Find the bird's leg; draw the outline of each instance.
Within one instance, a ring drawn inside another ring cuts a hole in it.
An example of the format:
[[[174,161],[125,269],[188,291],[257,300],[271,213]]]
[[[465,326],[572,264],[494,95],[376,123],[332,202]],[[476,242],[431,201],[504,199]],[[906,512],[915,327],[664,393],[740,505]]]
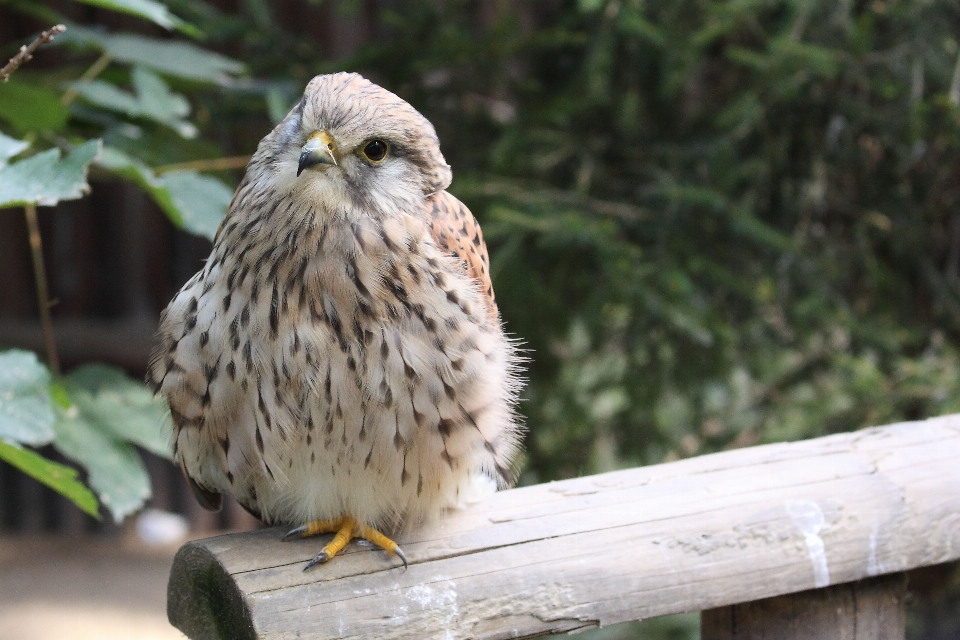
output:
[[[357,526],[356,521],[351,518],[344,518],[341,526],[334,537],[303,569],[305,571],[318,564],[326,562],[332,558],[347,545],[354,536],[354,532]]]
[[[339,531],[344,522],[343,518],[331,520],[316,520],[294,528],[289,531],[283,536],[283,541],[295,536],[303,538],[317,535],[325,533],[335,533]]]
[[[358,536],[363,538],[385,550],[391,556],[397,556],[402,560],[405,570],[408,566],[407,558],[404,553],[396,542],[386,536],[378,530],[365,526],[361,526],[357,532]]]
[[[337,533],[334,537],[305,567],[304,572],[318,564],[327,562],[343,549],[350,540],[356,537],[365,539],[385,550],[391,556],[398,556],[403,562],[405,569],[408,565],[405,555],[396,543],[377,530],[360,524],[355,519],[348,517],[338,519],[313,521],[290,530],[284,537],[284,541],[292,536],[307,537],[324,533]]]

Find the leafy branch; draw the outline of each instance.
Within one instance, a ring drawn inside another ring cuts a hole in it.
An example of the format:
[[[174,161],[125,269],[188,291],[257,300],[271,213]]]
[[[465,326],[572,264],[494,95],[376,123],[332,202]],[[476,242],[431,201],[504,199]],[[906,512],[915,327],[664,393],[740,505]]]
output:
[[[0,350],[0,459],[66,496],[85,512],[98,518],[100,503],[117,523],[140,508],[151,495],[149,476],[135,446],[166,458],[171,458],[169,412],[164,402],[119,369],[100,364],[87,364],[62,373],[51,318],[49,283],[45,272],[38,209],[89,194],[88,174],[91,168],[141,187],[177,226],[211,239],[232,197],[232,190],[217,179],[197,172],[244,167],[249,157],[207,159],[217,147],[209,142],[177,146],[177,140],[196,140],[200,127],[190,119],[190,99],[170,87],[169,76],[184,81],[186,91],[230,84],[244,66],[232,59],[185,42],[128,34],[113,34],[69,22],[40,3],[13,6],[42,19],[65,22],[44,32],[3,66],[0,76],[5,81],[43,45],[54,40],[74,51],[100,53],[97,59],[76,81],[64,83],[62,69],[19,77],[0,87],[0,208],[24,208],[46,363],[32,353],[16,349]],[[78,0],[93,5],[135,15],[166,28],[197,36],[199,30],[170,13],[166,6],[154,0]],[[30,448],[50,446],[84,472],[47,459]],[[62,95],[51,89],[62,86]],[[110,75],[102,73],[115,64]]]

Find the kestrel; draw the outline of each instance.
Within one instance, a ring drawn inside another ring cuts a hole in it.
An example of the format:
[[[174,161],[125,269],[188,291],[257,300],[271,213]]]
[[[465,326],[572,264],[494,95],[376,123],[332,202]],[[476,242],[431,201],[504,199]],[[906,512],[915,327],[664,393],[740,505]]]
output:
[[[399,547],[381,532],[415,527],[487,488],[512,484],[521,431],[514,409],[520,384],[516,348],[504,334],[491,285],[488,256],[479,225],[466,207],[446,191],[452,177],[432,124],[401,98],[355,74],[317,75],[306,87],[302,100],[260,143],[222,223],[205,266],[177,294],[163,314],[148,379],[169,402],[174,425],[174,452],[199,503],[211,510],[220,509],[222,493],[229,493],[266,524],[296,525],[287,536],[337,532],[307,567],[329,560],[354,537],[366,538],[407,562]]]

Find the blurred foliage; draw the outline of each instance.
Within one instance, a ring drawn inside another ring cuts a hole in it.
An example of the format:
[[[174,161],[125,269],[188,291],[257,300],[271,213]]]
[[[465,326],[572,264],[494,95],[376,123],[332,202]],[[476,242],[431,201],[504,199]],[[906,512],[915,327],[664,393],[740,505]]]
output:
[[[192,104],[224,91],[266,93],[269,87],[251,88],[240,79],[245,66],[232,58],[180,38],[170,39],[131,33],[113,33],[100,26],[77,24],[44,3],[0,0],[0,5],[49,24],[63,23],[68,29],[35,56],[54,47],[61,47],[60,64],[42,71],[32,70],[29,62],[0,87],[0,143],[5,161],[19,154],[29,156],[6,167],[7,174],[0,187],[0,207],[21,205],[31,201],[9,197],[5,190],[25,191],[18,174],[36,174],[34,162],[52,171],[60,150],[69,153],[91,139],[100,139],[103,148],[92,165],[95,179],[118,178],[136,183],[150,195],[177,226],[211,239],[232,195],[232,188],[216,177],[202,174],[187,162],[222,157],[221,147],[208,136],[200,138],[197,112]],[[173,28],[195,37],[203,34],[197,27],[175,16],[164,4],[150,0],[81,0],[87,4],[128,13],[166,28]],[[8,43],[3,51],[12,57],[20,43]],[[32,198],[35,203],[49,206],[57,201]],[[9,148],[9,141],[23,143],[29,146]]]
[[[358,71],[403,96],[434,122],[456,177],[451,188],[481,219],[491,250],[495,285],[507,327],[531,349],[530,382],[522,409],[528,418],[526,481],[546,480],[763,442],[795,439],[960,410],[960,362],[956,342],[960,328],[960,47],[960,7],[946,0],[874,2],[585,0],[579,2],[483,3],[449,0],[379,3],[367,42],[346,59],[330,60],[305,25],[285,25],[268,2],[248,0],[231,16],[201,4],[175,0],[170,5],[272,84],[266,100],[289,105],[312,74],[345,69]],[[367,19],[365,4],[337,2],[341,27]],[[212,118],[221,128],[250,115],[233,104]]]
[[[949,1],[829,3],[812,0],[740,2],[605,0],[532,3],[483,3],[449,0],[380,3],[372,20],[364,3],[334,2],[338,20],[326,29],[368,24],[366,42],[344,59],[330,59],[310,20],[287,21],[265,0],[246,0],[233,15],[201,2],[171,0],[169,8],[206,37],[202,47],[179,38],[163,39],[72,25],[62,39],[78,59],[91,52],[110,62],[95,74],[82,64],[20,78],[33,92],[75,91],[66,116],[51,105],[43,121],[62,138],[80,134],[105,140],[99,168],[139,183],[179,224],[211,210],[217,213],[195,227],[209,236],[229,198],[213,177],[193,172],[176,181],[157,167],[228,154],[219,142],[230,132],[235,146],[248,152],[316,72],[358,70],[407,99],[435,123],[456,177],[451,189],[479,215],[490,245],[498,297],[509,330],[525,341],[532,358],[524,411],[529,421],[527,482],[563,477],[773,440],[794,439],[958,410],[960,402],[960,213],[958,7]],[[40,17],[63,20],[45,7],[14,1],[12,5]],[[5,118],[14,132],[30,140],[22,116]],[[301,11],[323,10],[315,1]]]
[[[139,509],[151,495],[149,476],[133,444],[162,457],[170,458],[167,407],[139,382],[130,379],[120,370],[103,365],[91,364],[82,366],[65,376],[55,378],[32,352],[13,349],[0,352],[0,458],[67,497],[88,514],[98,517],[98,499],[117,523]],[[76,470],[49,460],[25,447],[40,447],[50,445],[66,458],[83,466],[91,491],[78,479]]]
[[[91,166],[98,177],[130,180],[143,188],[178,226],[211,239],[233,193],[222,181],[177,164],[220,155],[217,145],[195,141],[199,129],[191,119],[191,102],[169,84],[172,79],[184,81],[187,90],[218,88],[244,70],[239,62],[189,43],[129,34],[116,34],[71,23],[45,5],[36,3],[2,2],[50,23],[68,23],[67,33],[56,37],[55,44],[69,44],[70,51],[62,65],[40,72],[26,68],[14,70],[12,79],[0,85],[0,209],[56,205],[59,201],[81,198],[91,190],[87,180]],[[87,364],[64,376],[54,375],[59,363],[41,364],[33,353],[16,350],[0,351],[0,458],[69,498],[87,513],[97,517],[101,504],[117,522],[140,508],[151,495],[149,475],[133,444],[162,457],[171,457],[166,404],[120,370],[102,365]],[[89,4],[134,15],[160,26],[196,36],[200,30],[172,14],[166,6],[153,0],[82,0]],[[84,469],[86,484],[81,483],[76,470],[54,462],[27,448],[48,446]],[[36,263],[43,263],[39,240],[33,249]],[[9,52],[13,56],[20,43],[10,43]],[[50,47],[42,47],[34,55],[43,55]]]

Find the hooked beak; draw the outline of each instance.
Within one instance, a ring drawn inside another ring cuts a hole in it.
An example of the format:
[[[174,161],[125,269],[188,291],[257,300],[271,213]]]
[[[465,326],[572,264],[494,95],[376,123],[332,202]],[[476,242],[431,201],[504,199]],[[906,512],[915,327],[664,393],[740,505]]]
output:
[[[337,145],[332,136],[326,131],[317,131],[310,135],[307,142],[302,148],[298,166],[297,177],[306,169],[316,167],[322,171],[332,166],[338,166],[337,155]]]

